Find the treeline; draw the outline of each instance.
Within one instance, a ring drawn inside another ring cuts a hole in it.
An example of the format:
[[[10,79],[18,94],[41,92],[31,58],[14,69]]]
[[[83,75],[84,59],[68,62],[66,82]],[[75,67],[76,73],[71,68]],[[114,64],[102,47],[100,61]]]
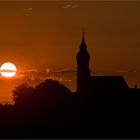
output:
[[[59,82],[55,80],[48,79],[43,82],[39,84],[34,88],[26,83],[19,86],[13,91],[13,95],[15,103],[12,107],[11,105],[0,106],[0,138],[136,138],[140,137],[139,132],[139,127],[137,130],[136,127],[140,125],[139,116],[140,98],[139,94],[137,94],[127,93],[126,96],[106,96],[106,93],[102,94],[102,96],[97,96],[93,91],[89,93],[72,93],[69,89]]]

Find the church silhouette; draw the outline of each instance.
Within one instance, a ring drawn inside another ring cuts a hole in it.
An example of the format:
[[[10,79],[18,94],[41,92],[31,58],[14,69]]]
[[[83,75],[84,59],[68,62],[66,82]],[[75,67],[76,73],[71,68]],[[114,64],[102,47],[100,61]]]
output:
[[[113,94],[117,93],[118,94],[120,93],[121,95],[127,93],[131,91],[136,92],[136,91],[140,91],[140,89],[137,88],[137,85],[135,85],[135,88],[129,88],[126,82],[123,77],[124,76],[91,76],[90,72],[89,63],[90,59],[90,55],[87,50],[87,46],[85,40],[84,32],[83,31],[83,35],[80,47],[80,49],[76,57],[77,61],[77,92],[80,93],[90,93],[95,94],[97,93],[98,95],[103,94],[106,92],[106,94]]]
[[[93,136],[93,132],[95,137],[99,138],[98,135],[101,138],[119,138],[123,136],[128,138],[132,137],[133,139],[134,137],[139,138],[139,133],[137,128],[135,127],[140,125],[140,119],[139,121],[140,115],[139,111],[140,105],[140,88],[138,88],[136,84],[134,88],[130,88],[127,84],[123,76],[99,76],[91,75],[89,66],[90,56],[90,55],[87,50],[87,46],[85,40],[84,31],[83,34],[82,40],[80,45],[80,49],[76,56],[77,64],[77,89],[76,93],[77,93],[80,106],[81,114],[80,113],[82,119],[81,120],[83,124],[83,128],[85,128],[83,134],[84,136],[84,133],[89,136]],[[95,129],[89,129],[89,127],[93,128]]]

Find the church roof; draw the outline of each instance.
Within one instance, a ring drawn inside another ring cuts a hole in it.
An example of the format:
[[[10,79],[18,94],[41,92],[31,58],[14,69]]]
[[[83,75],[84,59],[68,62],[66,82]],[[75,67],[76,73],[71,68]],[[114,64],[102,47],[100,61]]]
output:
[[[112,91],[110,92],[114,91],[114,92],[127,90],[128,88],[128,86],[123,77],[124,76],[92,76],[90,80],[90,84],[91,88],[96,89],[102,91],[100,90],[105,91]]]

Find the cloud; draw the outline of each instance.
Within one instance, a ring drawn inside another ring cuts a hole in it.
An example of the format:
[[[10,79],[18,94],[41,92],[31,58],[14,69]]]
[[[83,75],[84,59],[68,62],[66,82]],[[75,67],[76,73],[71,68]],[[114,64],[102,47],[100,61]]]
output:
[[[63,5],[62,8],[66,9],[71,8],[78,8],[80,6],[76,4],[65,4],[67,5]]]
[[[33,69],[25,70],[19,73],[18,74],[18,78],[24,81],[40,81],[45,80],[45,78],[50,76],[51,72],[50,74],[50,70],[48,67],[47,69],[43,70],[45,69],[41,70],[43,69]]]
[[[124,74],[128,74],[137,73],[137,71],[135,70],[118,70],[117,73]]]
[[[31,8],[24,8],[25,11],[32,11],[34,9],[30,7]]]
[[[53,73],[60,74],[69,74],[76,73],[76,71],[75,70],[67,69],[65,70],[60,71],[56,71]]]
[[[65,82],[72,82],[72,80],[67,77],[67,78],[60,76],[61,77],[57,76],[51,75],[53,76],[51,76],[45,79],[51,79],[56,80],[62,83]]]
[[[24,8],[25,14],[27,16],[32,16],[32,12],[33,8],[31,7],[27,8]]]
[[[38,82],[36,83],[43,81],[47,79],[52,79],[57,80],[63,83],[64,82],[72,82],[72,77],[75,76],[76,72],[75,70],[68,69],[64,70],[66,69],[58,71],[52,71],[51,69],[47,68],[45,69],[30,69],[22,71],[18,73],[16,79],[23,82]]]
[[[71,9],[72,8],[76,8],[80,6],[78,5],[72,5]]]

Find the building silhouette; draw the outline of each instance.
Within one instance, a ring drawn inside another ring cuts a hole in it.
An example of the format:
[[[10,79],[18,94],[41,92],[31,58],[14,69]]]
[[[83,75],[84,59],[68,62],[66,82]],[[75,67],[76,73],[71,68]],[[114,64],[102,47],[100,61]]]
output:
[[[80,47],[80,49],[76,57],[77,61],[77,91],[81,91],[80,92],[85,90],[89,87],[87,87],[87,83],[89,83],[90,77],[90,73],[89,64],[90,56],[87,50],[87,46],[86,45],[84,36],[84,32],[83,31],[83,36],[82,41]]]
[[[89,94],[87,93],[93,94],[97,94],[98,96],[101,94],[116,94],[114,93],[120,94],[124,94],[128,93],[129,90],[130,92],[130,89],[127,84],[123,77],[124,76],[91,76],[90,72],[89,63],[90,59],[90,55],[87,50],[87,46],[85,40],[84,32],[83,31],[83,35],[80,47],[80,49],[76,57],[77,61],[77,92],[82,93],[84,93]],[[131,92],[137,89],[135,85],[135,88],[131,88]]]

